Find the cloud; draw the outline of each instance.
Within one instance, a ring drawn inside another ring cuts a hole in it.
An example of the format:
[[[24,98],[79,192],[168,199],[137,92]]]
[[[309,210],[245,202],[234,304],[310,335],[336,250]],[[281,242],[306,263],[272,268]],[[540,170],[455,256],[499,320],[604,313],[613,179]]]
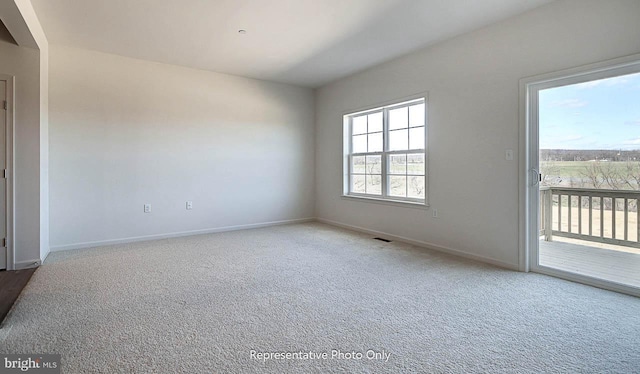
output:
[[[563,139],[562,139],[559,141],[570,142],[579,141],[585,139],[585,137],[580,135],[574,135],[572,136],[568,136]]]
[[[607,87],[611,87],[628,83],[630,81],[629,76],[621,76],[617,77],[603,79],[590,81],[574,85],[576,88],[583,89],[589,89],[601,86]]]
[[[640,119],[638,120],[631,121],[627,121],[626,120],[625,125],[639,125],[640,127]]]
[[[550,104],[552,108],[553,107],[576,108],[583,107],[587,105],[587,102],[582,100],[576,99],[565,99],[567,100],[562,100],[553,102]]]
[[[640,145],[640,138],[636,138],[634,139],[630,139],[623,142],[623,144],[628,145]]]

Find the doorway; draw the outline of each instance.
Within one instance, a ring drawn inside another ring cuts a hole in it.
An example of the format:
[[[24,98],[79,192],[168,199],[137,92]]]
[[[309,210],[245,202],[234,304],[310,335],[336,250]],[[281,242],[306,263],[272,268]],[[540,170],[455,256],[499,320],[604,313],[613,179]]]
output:
[[[0,74],[0,270],[8,269],[13,271],[14,265],[13,251],[10,249],[12,226],[12,214],[10,217],[12,202],[12,190],[10,181],[11,171],[12,150],[13,122],[13,77]]]
[[[640,104],[640,59],[635,57],[527,79],[522,84],[525,99],[527,136],[526,145],[526,241],[530,270],[563,278],[636,295],[640,293]]]

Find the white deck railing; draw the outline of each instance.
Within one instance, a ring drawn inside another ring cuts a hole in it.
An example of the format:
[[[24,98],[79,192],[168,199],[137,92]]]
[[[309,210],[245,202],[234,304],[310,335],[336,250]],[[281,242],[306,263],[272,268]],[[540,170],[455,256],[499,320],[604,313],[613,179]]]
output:
[[[611,190],[589,189],[561,187],[540,187],[540,235],[544,237],[544,241],[552,241],[553,236],[557,236],[631,247],[640,248],[640,212],[638,208],[640,201],[640,191]]]

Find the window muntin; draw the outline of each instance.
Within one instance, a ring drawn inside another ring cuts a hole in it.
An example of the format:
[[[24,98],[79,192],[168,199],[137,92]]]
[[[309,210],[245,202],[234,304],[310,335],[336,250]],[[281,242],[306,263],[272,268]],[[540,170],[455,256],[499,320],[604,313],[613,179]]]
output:
[[[426,104],[424,99],[420,99],[363,112],[347,115],[348,135],[348,172],[347,195],[363,196],[389,200],[420,202],[426,202]]]

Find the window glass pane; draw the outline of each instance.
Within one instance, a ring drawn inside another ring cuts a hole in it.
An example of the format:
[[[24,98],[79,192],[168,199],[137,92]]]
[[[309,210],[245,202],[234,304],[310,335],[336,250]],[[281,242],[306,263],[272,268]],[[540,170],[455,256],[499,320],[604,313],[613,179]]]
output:
[[[366,134],[364,135],[360,135],[354,136],[352,137],[353,141],[352,145],[353,149],[353,153],[366,153],[367,151],[367,136]]]
[[[367,117],[365,116],[360,116],[358,117],[354,117],[353,120],[352,125],[353,131],[353,135],[359,134],[363,134],[367,132]]]
[[[426,103],[417,101],[410,104],[398,104],[403,106],[395,108],[391,105],[367,114],[359,114],[351,115],[351,134],[349,134],[351,146],[349,185],[351,193],[398,200],[407,199],[425,199],[426,193],[426,112]],[[383,162],[385,167],[383,172]]]
[[[400,155],[390,155],[389,158],[389,173],[392,174],[402,174],[402,175],[406,174],[407,169],[406,168],[406,155],[402,154]]]
[[[351,192],[358,193],[365,193],[365,176],[363,175],[352,175],[351,177],[352,183],[351,188]]]
[[[389,132],[389,150],[391,151],[400,150],[404,150],[408,149],[408,130],[396,130]]]
[[[366,156],[366,173],[369,174],[381,174],[381,156]]]
[[[407,176],[389,176],[389,195],[397,197],[406,197],[406,182]]]
[[[409,127],[424,126],[425,124],[425,104],[420,104],[418,105],[414,105],[409,108]]]
[[[416,174],[423,175],[425,174],[425,154],[408,154],[407,157],[407,174],[411,174],[416,175]]]
[[[373,134],[369,134],[368,137],[368,152],[382,152],[383,148],[383,137],[382,133],[377,133]]]
[[[383,131],[383,114],[382,112],[378,112],[373,114],[368,115],[368,132],[370,133],[375,132],[379,132]]]
[[[421,176],[408,176],[408,197],[413,198],[424,198],[425,188],[425,177]]]
[[[369,194],[374,194],[381,195],[381,176],[379,175],[366,175],[366,193]]]
[[[415,128],[411,128],[409,131],[409,149],[424,149],[425,145],[425,133],[424,131],[425,127],[419,127]]]
[[[389,130],[404,128],[408,127],[408,110],[407,106],[402,108],[394,109],[389,111]]]
[[[351,171],[352,173],[363,174],[365,173],[365,157],[363,156],[354,156],[356,157],[352,157],[352,164]]]

